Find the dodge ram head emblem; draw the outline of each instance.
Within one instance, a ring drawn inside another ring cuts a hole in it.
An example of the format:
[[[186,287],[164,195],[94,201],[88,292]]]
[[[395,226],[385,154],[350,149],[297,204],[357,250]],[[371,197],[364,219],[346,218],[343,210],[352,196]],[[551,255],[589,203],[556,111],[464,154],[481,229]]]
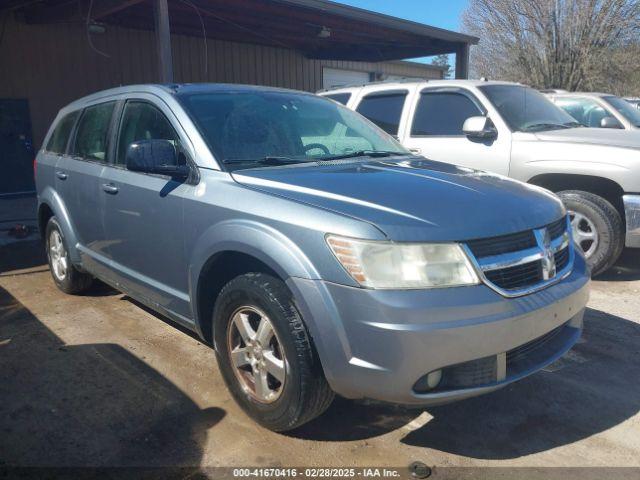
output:
[[[539,231],[540,247],[542,248],[542,260],[541,258],[543,280],[548,280],[556,276],[556,266],[554,252],[551,246],[551,238],[548,229],[544,228]]]

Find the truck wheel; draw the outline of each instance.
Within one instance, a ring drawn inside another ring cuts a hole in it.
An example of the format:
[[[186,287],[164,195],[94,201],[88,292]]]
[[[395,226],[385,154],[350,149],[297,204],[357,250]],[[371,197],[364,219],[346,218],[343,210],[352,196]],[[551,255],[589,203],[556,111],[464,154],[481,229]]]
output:
[[[258,273],[248,273],[235,278],[223,288],[216,302],[213,315],[214,337],[218,362],[223,377],[234,398],[247,414],[266,428],[276,431],[291,430],[322,414],[331,403],[334,395],[325,378],[318,358],[301,316],[295,307],[291,293],[283,282],[269,275]]]
[[[64,236],[55,216],[50,218],[47,224],[45,236],[47,257],[50,269],[54,282],[59,289],[68,294],[78,294],[83,292],[89,288],[92,283],[93,278],[89,275],[80,271],[74,267],[69,258],[67,245]]]
[[[615,263],[621,254],[624,246],[624,235],[622,218],[619,213],[610,202],[599,196],[588,192],[572,190],[558,192],[558,194],[567,208],[571,221],[574,239],[584,253],[593,276],[603,273]]]

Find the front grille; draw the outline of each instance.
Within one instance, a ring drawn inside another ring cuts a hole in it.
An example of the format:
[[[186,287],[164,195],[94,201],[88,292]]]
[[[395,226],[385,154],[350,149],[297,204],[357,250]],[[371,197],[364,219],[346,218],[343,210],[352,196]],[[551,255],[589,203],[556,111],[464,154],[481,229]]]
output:
[[[491,385],[503,381],[508,381],[520,375],[530,373],[548,363],[570,347],[578,338],[580,330],[571,326],[568,322],[541,336],[508,351],[503,355],[494,355],[444,367],[442,371],[442,379],[434,389],[419,388],[419,381],[414,386],[414,391],[419,394],[440,392],[468,388],[474,388]],[[503,370],[505,376],[498,379],[498,370]]]
[[[533,352],[543,346],[547,342],[560,333],[564,325],[562,325],[537,338],[514,349],[507,352],[506,361],[507,359],[507,367],[520,360],[528,356]]]
[[[473,254],[478,258],[491,256],[523,250],[537,246],[533,231],[526,231],[517,233],[484,239],[471,240],[466,243]]]
[[[508,290],[528,287],[542,281],[542,269],[540,260],[502,269],[489,271],[485,273],[487,279],[499,287]]]
[[[478,258],[486,257],[519,251],[535,247],[537,244],[533,230],[529,230],[510,234],[482,239],[468,240],[467,245],[473,254]],[[566,230],[566,218],[564,217],[547,226],[550,236],[552,240],[561,236]]]
[[[559,351],[565,349],[568,342],[577,335],[577,330],[567,324],[564,324],[537,338],[507,352],[506,357],[506,370],[508,376],[514,376],[530,370],[538,365],[548,362],[548,359]]]
[[[568,265],[569,261],[569,249],[565,247],[564,249],[555,253],[554,255],[556,266],[557,271],[561,271]]]
[[[571,260],[570,246],[566,244],[567,219],[564,217],[542,228],[484,239],[471,240],[467,242],[467,248],[475,257],[488,283],[493,285],[506,292],[525,293],[538,285],[544,284],[547,279],[553,279],[553,265],[547,260],[550,248],[553,253],[556,273],[564,270],[568,267]],[[545,239],[545,229],[551,241],[550,247]],[[521,263],[525,257],[530,260],[525,263]]]
[[[548,231],[551,239],[555,239],[559,237],[565,233],[567,224],[566,218],[563,217],[557,221],[547,226]]]

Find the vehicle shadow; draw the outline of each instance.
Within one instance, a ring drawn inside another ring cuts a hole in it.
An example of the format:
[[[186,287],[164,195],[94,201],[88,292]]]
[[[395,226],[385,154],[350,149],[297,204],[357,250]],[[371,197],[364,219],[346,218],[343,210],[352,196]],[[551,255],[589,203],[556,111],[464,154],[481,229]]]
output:
[[[637,414],[640,409],[640,383],[629,379],[640,379],[640,324],[588,308],[585,319],[585,331],[582,339],[568,355],[543,371],[491,394],[448,405],[425,409],[433,417],[425,425],[407,434],[401,441],[407,445],[430,448],[454,454],[480,459],[508,459],[548,450],[575,442],[614,427]],[[403,426],[419,415],[420,411],[384,406],[365,406],[358,402],[338,400],[325,415],[292,433],[296,437],[329,441],[338,441],[372,438]]]
[[[36,267],[40,267],[44,270],[48,269],[47,258],[40,238],[30,238],[0,246],[2,254],[0,256],[0,275],[9,272],[18,270],[31,269]]]
[[[152,316],[188,336],[198,341],[198,342],[210,345],[194,331],[174,321],[170,318],[161,314],[131,297],[124,294],[120,300],[128,302]]]
[[[3,467],[18,466],[76,467],[81,466],[104,466],[185,467],[181,474],[198,473],[208,430],[224,417],[225,411],[219,408],[200,409],[188,396],[155,370],[117,344],[95,344],[67,345],[40,322],[35,316],[4,289],[0,288],[0,463]]]
[[[640,249],[634,249],[628,248],[623,251],[621,256],[613,267],[602,274],[595,277],[596,280],[603,281],[629,281],[640,280]]]

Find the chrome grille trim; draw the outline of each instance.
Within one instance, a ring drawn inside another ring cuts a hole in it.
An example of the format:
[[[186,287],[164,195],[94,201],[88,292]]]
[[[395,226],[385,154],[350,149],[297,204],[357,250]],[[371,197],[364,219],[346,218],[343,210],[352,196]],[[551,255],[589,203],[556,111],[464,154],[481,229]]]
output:
[[[473,264],[480,279],[488,286],[498,293],[506,297],[518,297],[536,292],[557,283],[568,276],[572,270],[575,256],[575,252],[571,234],[571,228],[568,215],[565,219],[565,230],[562,235],[551,240],[548,251],[544,245],[544,233],[559,223],[558,221],[540,229],[532,229],[536,239],[537,246],[518,251],[478,258],[473,253],[466,243],[460,244]],[[536,262],[543,262],[549,254],[555,258],[558,253],[562,251],[567,248],[569,257],[567,265],[549,278],[544,277],[541,281],[533,285],[521,288],[509,289],[500,287],[487,278],[486,273]]]
[[[481,258],[478,262],[483,272],[511,267],[540,260],[545,256],[538,245],[537,247],[510,253]],[[551,242],[551,246],[553,253],[560,251],[567,247],[569,244],[568,234],[566,233]]]

